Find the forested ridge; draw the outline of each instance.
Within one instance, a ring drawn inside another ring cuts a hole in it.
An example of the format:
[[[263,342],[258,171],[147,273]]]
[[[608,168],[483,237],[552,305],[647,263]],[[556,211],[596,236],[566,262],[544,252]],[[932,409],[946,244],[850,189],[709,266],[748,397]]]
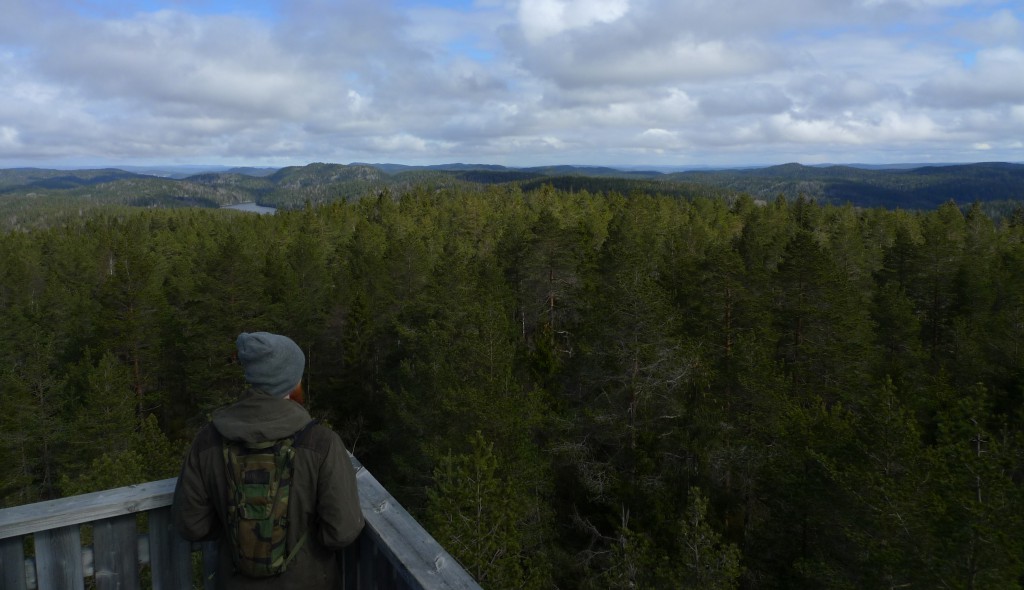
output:
[[[994,223],[978,204],[964,210],[951,202],[923,212],[818,204],[806,198],[691,198],[534,186],[411,182],[400,191],[376,190],[360,200],[336,200],[267,216],[203,209],[96,209],[48,228],[0,233],[0,431],[4,432],[0,493],[4,506],[176,475],[184,447],[214,408],[230,401],[242,385],[242,370],[231,359],[238,332],[266,330],[291,335],[308,355],[307,394],[313,413],[330,421],[352,451],[486,588],[1019,588],[1024,578],[1024,221],[1019,214]]]
[[[429,186],[438,190],[467,190],[495,184],[528,192],[546,185],[562,190],[628,194],[635,192],[682,197],[730,197],[745,193],[758,200],[769,201],[780,195],[793,200],[801,196],[829,204],[931,210],[949,200],[980,203],[986,215],[999,220],[1015,213],[1024,197],[1024,164],[994,162],[894,169],[870,169],[848,166],[817,167],[789,164],[759,168],[694,171],[668,174],[650,170],[628,170],[589,166],[553,166],[514,168],[493,165],[453,164],[430,166],[406,166],[390,164],[337,164],[315,163],[278,169],[241,168],[183,176],[164,177],[112,169],[84,170],[0,169],[0,231],[29,229],[70,222],[97,208],[114,205],[145,208],[198,207],[212,208],[248,202],[290,210],[342,200],[354,200],[386,190],[395,195]]]

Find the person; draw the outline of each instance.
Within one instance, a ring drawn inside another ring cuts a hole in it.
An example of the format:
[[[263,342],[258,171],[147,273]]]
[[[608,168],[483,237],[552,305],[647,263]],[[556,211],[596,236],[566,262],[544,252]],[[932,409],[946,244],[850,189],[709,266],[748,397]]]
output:
[[[360,509],[354,469],[343,442],[333,430],[313,422],[302,402],[302,377],[306,356],[289,337],[263,332],[239,334],[235,345],[248,387],[235,404],[214,411],[211,422],[199,431],[183,464],[175,489],[172,509],[176,531],[188,541],[219,539],[219,562],[216,574],[218,588],[237,589],[315,590],[334,587],[338,575],[336,552],[354,541],[365,523]],[[294,452],[288,496],[286,544],[290,557],[286,570],[270,577],[253,577],[239,572],[232,554],[231,536],[228,532],[229,488],[226,441],[253,444],[292,438]]]

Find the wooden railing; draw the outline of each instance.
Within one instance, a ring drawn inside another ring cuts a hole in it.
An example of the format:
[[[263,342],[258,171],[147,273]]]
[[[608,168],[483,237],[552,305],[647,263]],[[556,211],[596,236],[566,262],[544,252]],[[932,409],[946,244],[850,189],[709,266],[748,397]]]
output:
[[[173,529],[170,513],[175,478],[0,510],[0,590],[81,590],[85,588],[129,590],[142,587],[142,583],[150,578],[153,590],[184,590],[199,587],[214,588],[214,581],[210,575],[217,563],[217,543],[187,543]],[[339,566],[345,590],[374,588],[404,590],[480,589],[479,585],[409,514],[368,471],[353,459],[357,472],[360,503],[367,524],[357,541],[342,552]],[[83,545],[83,536],[92,543]]]

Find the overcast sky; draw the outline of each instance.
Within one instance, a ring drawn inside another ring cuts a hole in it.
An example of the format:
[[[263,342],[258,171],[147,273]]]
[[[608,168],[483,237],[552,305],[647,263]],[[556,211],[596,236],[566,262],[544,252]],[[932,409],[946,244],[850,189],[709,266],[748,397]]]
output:
[[[278,166],[315,162],[488,163],[516,166],[559,164],[686,166],[840,162],[849,163],[1024,161],[1024,2],[1020,0],[390,0],[0,0],[0,167],[141,164],[216,164]]]

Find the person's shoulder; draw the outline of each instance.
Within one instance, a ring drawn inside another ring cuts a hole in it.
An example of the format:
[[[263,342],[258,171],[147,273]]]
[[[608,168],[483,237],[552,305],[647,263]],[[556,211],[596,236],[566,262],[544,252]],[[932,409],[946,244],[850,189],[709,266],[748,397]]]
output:
[[[199,429],[194,439],[193,446],[198,452],[214,447],[220,447],[222,439],[222,437],[213,424],[208,422]]]
[[[304,449],[319,453],[326,454],[338,447],[344,450],[344,446],[338,434],[330,428],[318,422],[314,422],[298,436],[295,443],[295,447]]]

